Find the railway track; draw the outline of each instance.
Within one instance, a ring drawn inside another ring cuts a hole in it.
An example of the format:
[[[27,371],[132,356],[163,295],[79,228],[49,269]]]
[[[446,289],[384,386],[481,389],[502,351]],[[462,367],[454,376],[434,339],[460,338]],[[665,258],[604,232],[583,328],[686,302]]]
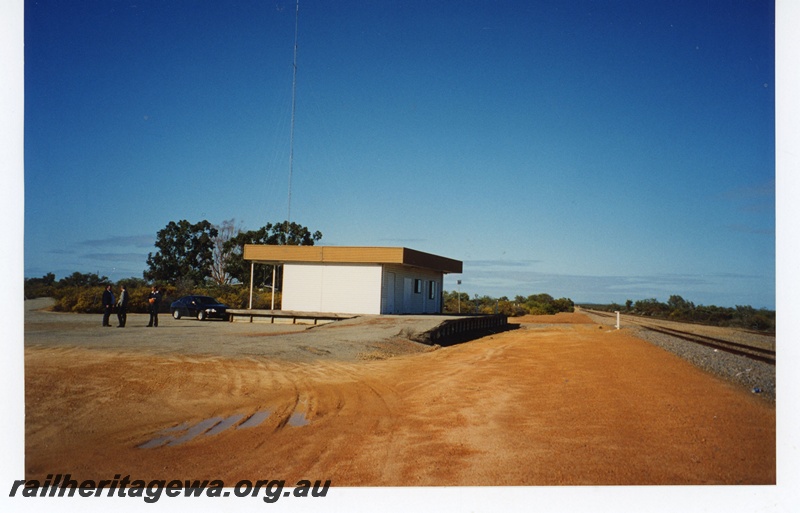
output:
[[[688,331],[670,328],[640,319],[633,319],[626,315],[625,323],[632,324],[644,329],[674,337],[718,350],[745,357],[772,365],[776,363],[776,354],[775,350],[760,347],[731,341],[719,338],[702,335]],[[608,318],[616,318],[616,314],[592,310],[583,310],[592,315]]]

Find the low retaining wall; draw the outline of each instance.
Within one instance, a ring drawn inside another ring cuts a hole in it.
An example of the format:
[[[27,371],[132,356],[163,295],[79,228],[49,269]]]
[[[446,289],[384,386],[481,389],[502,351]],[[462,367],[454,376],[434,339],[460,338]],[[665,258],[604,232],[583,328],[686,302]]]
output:
[[[448,320],[445,321],[435,328],[422,334],[417,341],[430,344],[446,345],[480,337],[488,333],[498,332],[507,330],[510,326],[507,321],[507,316],[500,314],[490,315],[472,316]]]

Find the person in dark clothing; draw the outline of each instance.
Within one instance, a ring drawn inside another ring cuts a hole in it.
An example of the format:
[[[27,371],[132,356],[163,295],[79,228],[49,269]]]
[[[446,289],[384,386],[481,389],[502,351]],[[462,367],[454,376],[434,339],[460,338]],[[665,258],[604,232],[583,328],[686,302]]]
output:
[[[150,317],[150,321],[147,327],[158,327],[158,311],[160,306],[161,298],[161,294],[156,286],[153,286],[151,292],[148,297]]]
[[[117,303],[117,315],[119,323],[118,326],[120,328],[124,328],[126,323],[127,315],[127,308],[129,297],[125,285],[121,286],[121,290],[119,299]]]
[[[104,310],[103,317],[102,326],[107,327],[111,327],[109,320],[111,314],[113,309],[114,303],[114,296],[112,290],[112,286],[108,285],[103,293],[102,299]]]

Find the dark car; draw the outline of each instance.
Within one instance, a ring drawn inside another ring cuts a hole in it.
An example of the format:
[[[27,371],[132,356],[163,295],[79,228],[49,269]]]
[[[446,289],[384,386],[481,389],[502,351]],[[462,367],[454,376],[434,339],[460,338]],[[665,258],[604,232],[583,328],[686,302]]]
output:
[[[201,321],[210,318],[217,318],[227,320],[228,316],[227,312],[228,306],[220,303],[215,299],[209,296],[193,295],[180,298],[170,305],[170,311],[174,319],[179,319],[184,316],[190,317],[194,317]]]

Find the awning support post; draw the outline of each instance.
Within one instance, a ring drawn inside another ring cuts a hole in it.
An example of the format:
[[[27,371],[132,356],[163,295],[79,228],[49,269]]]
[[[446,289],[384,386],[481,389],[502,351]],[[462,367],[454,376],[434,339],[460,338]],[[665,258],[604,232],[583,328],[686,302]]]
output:
[[[253,295],[254,265],[254,261],[251,261],[250,278],[249,302],[249,304],[248,309],[252,309]]]
[[[276,269],[276,265],[273,265],[272,276],[272,285],[271,306],[271,310],[273,310],[274,312],[275,306],[275,289]]]

